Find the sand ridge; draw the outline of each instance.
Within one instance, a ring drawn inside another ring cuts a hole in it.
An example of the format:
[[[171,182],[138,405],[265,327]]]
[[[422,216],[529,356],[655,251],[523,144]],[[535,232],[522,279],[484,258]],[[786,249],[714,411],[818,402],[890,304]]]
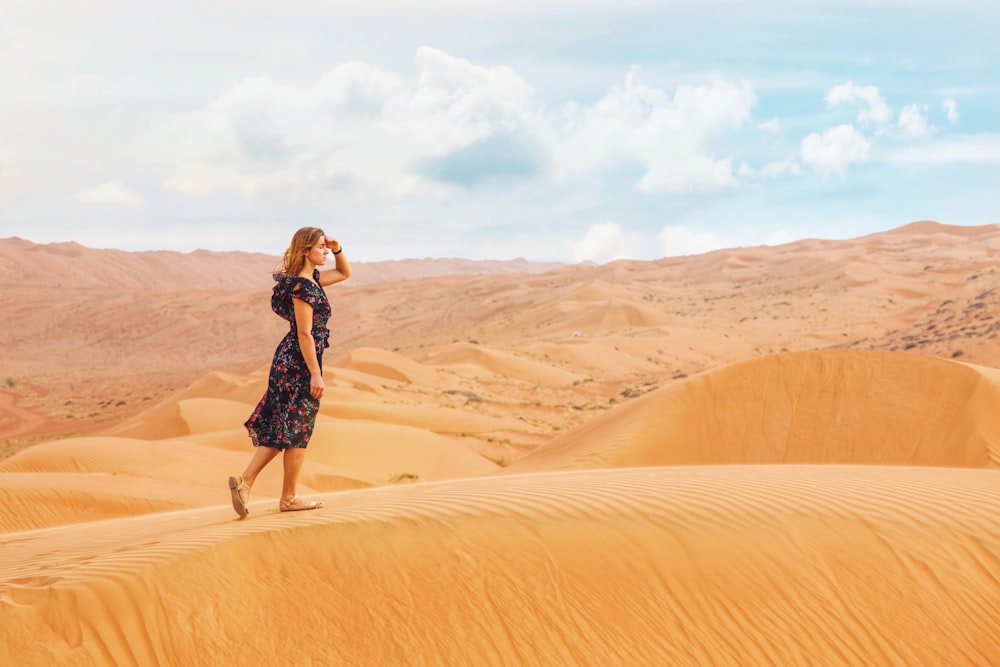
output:
[[[888,352],[829,350],[772,355],[713,369],[642,396],[621,409],[601,415],[554,439],[504,469],[510,473],[580,467],[607,467],[720,463],[846,463],[955,466],[1000,469],[1000,411],[1000,388],[996,370],[937,358]]]
[[[1000,366],[1000,321],[992,315],[1000,305],[995,249],[1000,248],[1000,226],[956,227],[927,221],[862,238],[837,241],[810,239],[777,246],[727,249],[689,257],[557,267],[511,263],[506,274],[438,262],[431,277],[413,260],[405,279],[364,283],[361,274],[330,292],[335,304],[330,355],[334,359],[361,348],[378,349],[419,361],[453,343],[477,344],[495,353],[536,361],[567,359],[562,350],[584,338],[590,349],[569,363],[553,363],[559,370],[584,377],[574,397],[557,392],[555,404],[608,401],[621,391],[765,354],[827,348],[911,351],[989,366]],[[0,303],[16,325],[0,328],[0,364],[21,408],[45,419],[27,431],[16,426],[12,451],[47,431],[96,433],[155,405],[211,372],[247,373],[266,365],[286,326],[269,312],[270,259],[261,255],[251,272],[246,254],[200,252],[165,256],[183,275],[198,276],[211,267],[234,278],[231,286],[199,290],[170,271],[158,272],[133,289],[102,269],[109,260],[104,252],[77,246],[69,263],[53,248],[5,238],[0,245],[12,265]],[[74,351],[56,365],[35,353],[36,341],[51,337],[51,311],[57,309]],[[59,289],[53,281],[30,285],[24,267],[50,251],[70,278]],[[122,253],[113,258],[125,271],[142,276],[149,262],[145,255]],[[520,388],[502,382],[503,392],[529,393],[527,381]],[[549,410],[549,421],[561,420],[559,410]],[[573,414],[558,429],[578,424]],[[487,377],[484,385],[466,390],[489,392]],[[612,312],[632,315],[603,319]]]
[[[265,389],[271,352],[287,327],[267,309],[268,273],[203,290],[184,282],[247,255],[197,252],[181,256],[96,252],[73,244],[45,246],[0,239],[0,270],[39,257],[49,274],[15,273],[0,302],[19,326],[0,329],[1,428],[13,430],[0,462],[0,664],[710,664],[1000,664],[1000,395],[998,225],[961,228],[926,221],[860,239],[799,241],[781,246],[727,249],[690,257],[556,267],[517,262],[476,269],[471,262],[398,263],[386,268],[394,279],[331,289],[336,315],[324,375],[327,387],[298,491],[327,505],[317,512],[278,513],[281,466],[270,466],[253,485],[248,521],[235,521],[225,480],[242,469],[252,452],[243,424]],[[68,355],[37,355],[52,318],[38,301],[65,314]],[[68,288],[57,283],[95,265],[109,268]],[[62,436],[34,444],[33,434]]]
[[[987,664],[1000,658],[1000,640],[992,621],[1000,610],[1000,524],[988,518],[1000,499],[995,471],[901,467],[787,466],[705,466],[541,473],[374,489],[328,495],[329,509],[289,516],[272,511],[254,521],[232,522],[223,506],[8,535],[0,539],[6,555],[0,570],[0,596],[11,641],[4,643],[5,659],[24,655],[28,642],[37,656],[62,664],[187,662],[212,655],[213,665],[276,651],[269,634],[257,631],[261,616],[300,613],[324,622],[307,625],[283,654],[291,659],[336,664],[467,664],[651,664],[789,664],[820,659],[850,665],[922,663]]]

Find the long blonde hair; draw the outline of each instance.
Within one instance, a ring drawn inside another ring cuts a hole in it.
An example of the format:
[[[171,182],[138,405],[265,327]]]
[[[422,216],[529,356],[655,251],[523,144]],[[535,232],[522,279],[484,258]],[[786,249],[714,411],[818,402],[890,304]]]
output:
[[[319,242],[325,235],[324,231],[317,227],[302,227],[294,233],[289,246],[284,253],[283,260],[277,272],[287,275],[296,276],[302,271],[305,262],[305,255],[311,247]]]

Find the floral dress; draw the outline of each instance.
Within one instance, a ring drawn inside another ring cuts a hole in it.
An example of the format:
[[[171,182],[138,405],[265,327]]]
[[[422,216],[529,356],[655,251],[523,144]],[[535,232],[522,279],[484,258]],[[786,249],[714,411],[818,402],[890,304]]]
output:
[[[271,300],[272,310],[290,323],[290,330],[277,347],[271,365],[267,390],[245,425],[255,446],[265,446],[282,450],[292,447],[305,448],[310,440],[319,406],[319,400],[310,394],[311,375],[300,349],[294,311],[293,298],[301,299],[313,307],[312,335],[315,341],[317,357],[322,370],[322,356],[324,348],[329,347],[329,331],[326,326],[331,314],[331,307],[324,291],[318,284],[319,274],[317,269],[313,274],[314,282],[298,276],[274,274],[275,284]]]

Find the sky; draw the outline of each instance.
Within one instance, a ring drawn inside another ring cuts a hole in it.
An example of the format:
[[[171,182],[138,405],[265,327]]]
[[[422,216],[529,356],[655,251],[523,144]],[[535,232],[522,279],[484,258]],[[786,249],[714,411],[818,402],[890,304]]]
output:
[[[927,219],[960,226],[1000,223],[1000,13],[993,0],[826,0],[703,0],[451,1],[99,0],[0,0],[0,238],[16,236],[40,243],[73,241],[92,247],[131,250],[237,250],[280,254],[299,226],[320,226],[359,261],[444,257],[598,263],[701,253],[717,248],[782,243],[804,238],[852,238]]]

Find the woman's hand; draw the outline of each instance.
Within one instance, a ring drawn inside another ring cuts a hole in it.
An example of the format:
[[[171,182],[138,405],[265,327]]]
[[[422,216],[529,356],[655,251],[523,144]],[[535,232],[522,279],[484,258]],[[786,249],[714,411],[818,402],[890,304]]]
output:
[[[351,276],[351,270],[350,263],[345,256],[341,252],[343,248],[338,240],[326,234],[325,239],[326,248],[334,254],[335,268],[320,273],[320,278],[319,283],[321,287],[325,287],[347,279]]]
[[[323,396],[325,386],[321,372],[311,374],[310,389],[310,393],[314,398],[319,399]]]

